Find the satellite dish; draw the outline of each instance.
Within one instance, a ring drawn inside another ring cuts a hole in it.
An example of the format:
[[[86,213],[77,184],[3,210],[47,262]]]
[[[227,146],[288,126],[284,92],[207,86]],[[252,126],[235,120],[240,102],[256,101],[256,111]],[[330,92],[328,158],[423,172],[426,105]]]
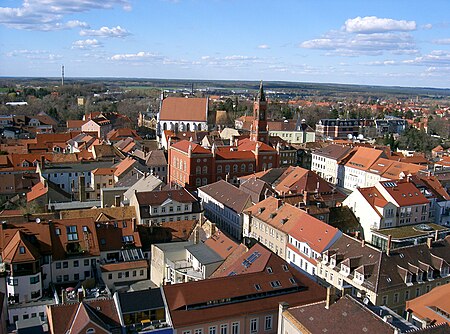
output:
[[[36,218],[35,221],[38,225],[41,221],[41,219],[40,218]]]
[[[360,134],[356,137],[360,140],[364,139],[364,138],[363,134]]]
[[[368,305],[370,301],[369,298],[365,297],[364,297],[363,301],[364,305]]]
[[[347,137],[350,141],[353,137],[353,135],[352,134],[348,134]]]

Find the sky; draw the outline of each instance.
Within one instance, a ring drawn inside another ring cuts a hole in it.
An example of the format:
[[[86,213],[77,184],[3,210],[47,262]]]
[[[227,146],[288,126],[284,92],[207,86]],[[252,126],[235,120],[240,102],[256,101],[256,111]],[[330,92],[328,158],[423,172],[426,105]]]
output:
[[[446,0],[271,0],[0,0],[0,76],[57,77],[61,75],[61,66],[65,65],[65,77],[108,77],[186,79],[283,81],[450,88],[450,1]]]

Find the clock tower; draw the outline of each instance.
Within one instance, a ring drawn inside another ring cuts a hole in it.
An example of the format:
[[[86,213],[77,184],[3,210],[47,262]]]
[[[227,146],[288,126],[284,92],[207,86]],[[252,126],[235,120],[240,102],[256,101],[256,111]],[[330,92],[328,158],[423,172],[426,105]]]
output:
[[[253,120],[250,131],[250,140],[255,141],[260,141],[267,144],[269,140],[267,120],[267,103],[263,87],[263,84],[261,80],[258,94],[253,104]]]

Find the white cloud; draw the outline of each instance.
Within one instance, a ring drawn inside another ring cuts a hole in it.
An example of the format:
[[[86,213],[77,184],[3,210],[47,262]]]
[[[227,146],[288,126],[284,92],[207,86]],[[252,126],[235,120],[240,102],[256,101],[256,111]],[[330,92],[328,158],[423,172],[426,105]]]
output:
[[[110,9],[117,5],[121,6],[125,10],[130,10],[130,4],[128,0],[78,0],[74,1],[64,0],[23,0],[20,7],[0,7],[0,23],[10,28],[30,30],[41,30],[46,31],[58,29],[68,29],[78,27],[88,27],[87,23],[82,22],[75,20],[66,22],[63,18],[67,15],[91,11],[97,9]]]
[[[142,61],[155,59],[159,59],[163,60],[161,56],[154,53],[141,51],[134,54],[117,54],[110,57],[111,60],[118,61],[124,61],[131,60],[133,61],[138,60]]]
[[[100,47],[103,45],[98,40],[94,39],[88,39],[84,40],[78,40],[72,43],[72,49],[91,49]]]
[[[433,28],[433,25],[429,23],[427,24],[425,24],[420,27],[425,30],[429,30]]]
[[[442,39],[434,40],[433,43],[437,44],[441,44],[444,45],[450,44],[450,38],[444,38],[446,39]]]
[[[28,59],[50,60],[54,60],[62,58],[62,56],[57,54],[50,53],[49,51],[45,50],[34,50],[22,49],[20,50],[14,50],[6,53],[7,58],[8,57],[24,57]]]
[[[258,58],[256,57],[249,56],[235,55],[231,55],[233,56],[228,56],[224,57],[224,60],[240,60],[238,61],[247,60],[254,60]]]
[[[417,53],[416,46],[412,37],[410,34],[402,32],[376,33],[368,34],[350,34],[345,32],[333,31],[321,38],[304,41],[299,47],[310,49],[329,50],[331,54],[335,54],[345,56],[372,55],[380,55],[386,52],[397,54],[412,54]]]
[[[80,33],[81,36],[91,36],[106,37],[123,38],[131,34],[125,29],[119,26],[113,27],[111,28],[104,26],[97,30],[81,30]]]
[[[260,49],[270,49],[270,46],[266,44],[260,44],[262,45],[258,45],[257,48]]]
[[[403,61],[404,64],[416,65],[432,67],[437,67],[435,68],[444,67],[450,67],[450,51],[439,50],[435,50],[426,55]]]
[[[345,31],[352,33],[362,33],[367,34],[384,32],[393,31],[409,31],[416,30],[416,21],[397,20],[386,18],[379,18],[375,16],[368,16],[366,17],[357,17],[353,19],[349,19],[345,22],[344,27]]]

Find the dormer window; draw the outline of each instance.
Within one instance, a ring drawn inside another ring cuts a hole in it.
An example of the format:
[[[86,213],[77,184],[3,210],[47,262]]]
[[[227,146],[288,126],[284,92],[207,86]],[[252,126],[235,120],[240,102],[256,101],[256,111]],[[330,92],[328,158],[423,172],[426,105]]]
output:
[[[424,273],[420,272],[417,274],[417,280],[418,282],[422,282],[423,280],[423,274]]]
[[[448,266],[444,266],[443,268],[442,266],[441,273],[441,277],[444,277],[449,275],[449,268]]]
[[[331,258],[330,261],[331,266],[335,266],[336,264],[336,259],[335,258]]]
[[[267,267],[266,269],[269,274],[273,273],[273,271],[271,267]]]
[[[326,264],[328,261],[328,256],[329,255],[325,254],[323,256],[323,260]]]
[[[427,279],[429,280],[433,279],[433,269],[430,268],[427,273]]]
[[[412,275],[408,273],[405,275],[405,283],[408,284],[412,283]]]
[[[20,246],[19,249],[19,253],[21,254],[25,254],[25,247],[24,246]]]

